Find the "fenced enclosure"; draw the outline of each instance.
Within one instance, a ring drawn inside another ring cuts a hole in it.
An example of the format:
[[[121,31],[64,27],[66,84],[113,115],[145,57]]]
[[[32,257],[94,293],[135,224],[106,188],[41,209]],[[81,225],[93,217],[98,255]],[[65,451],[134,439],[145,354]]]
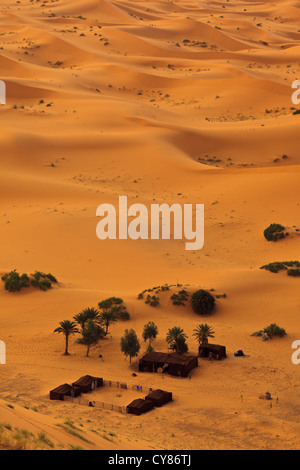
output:
[[[98,409],[110,410],[125,414],[127,413],[127,405],[119,405],[115,403],[111,403],[103,401],[97,399],[96,396],[97,394],[101,398],[101,391],[105,389],[109,390],[116,389],[117,392],[120,389],[129,391],[140,392],[145,395],[149,394],[152,390],[151,388],[140,385],[129,385],[123,382],[106,380],[103,380],[103,387],[100,387],[95,391],[76,397],[64,396],[64,401],[86,406],[94,407]],[[129,398],[128,404],[131,399]]]

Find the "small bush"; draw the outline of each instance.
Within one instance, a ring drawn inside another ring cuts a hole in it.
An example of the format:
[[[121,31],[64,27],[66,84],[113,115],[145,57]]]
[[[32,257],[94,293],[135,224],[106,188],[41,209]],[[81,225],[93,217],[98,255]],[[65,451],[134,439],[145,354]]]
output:
[[[20,291],[22,287],[27,287],[31,284],[30,283],[29,277],[25,274],[20,275],[16,270],[14,270],[2,276],[2,280],[4,281],[5,285],[5,289],[9,291],[10,292]]]
[[[286,333],[285,329],[279,327],[277,324],[273,323],[274,324],[271,324],[263,330],[265,334],[267,334],[271,339],[273,336],[277,336],[282,337],[286,335]]]
[[[171,297],[171,298],[173,305],[185,305],[184,301],[187,301],[188,299],[188,293],[184,289],[180,291],[179,290],[178,294],[174,293]]]
[[[202,289],[200,289],[193,294],[191,300],[193,310],[197,313],[203,315],[210,314],[214,308],[215,304],[215,299],[209,292]]]
[[[123,302],[123,299],[116,297],[110,297],[98,303],[99,308],[104,312],[111,311],[117,319],[125,320],[129,320],[130,319],[130,315],[126,308],[126,307]]]
[[[294,269],[288,269],[287,274],[290,276],[296,277],[300,277],[300,268],[296,268]]]
[[[46,291],[46,290],[51,288],[52,287],[51,283],[48,278],[47,280],[46,278],[39,281],[39,286],[41,290]]]
[[[282,270],[287,270],[287,274],[293,276],[297,276],[300,274],[296,274],[299,272],[300,265],[300,261],[284,261],[282,262],[273,262],[266,265],[260,267],[260,269],[264,269],[269,271],[273,273],[277,273]]]
[[[145,303],[151,305],[149,306],[157,307],[155,306],[159,305],[159,298],[156,296],[155,295],[151,296],[148,294],[147,298],[145,302]]]
[[[128,320],[130,319],[130,315],[128,311],[126,310],[120,310],[118,314],[118,318],[122,320]]]
[[[285,227],[280,224],[276,224],[274,223],[264,230],[264,236],[266,239],[266,240],[275,242],[281,239],[285,238],[286,234],[284,233]]]
[[[35,273],[30,275],[30,277],[26,274],[20,275],[15,269],[9,273],[4,274],[1,279],[5,282],[5,289],[11,292],[20,291],[24,287],[29,287],[30,285],[45,291],[52,287],[51,282],[57,282],[56,278],[51,274],[45,274],[39,271],[35,271]]]
[[[50,281],[56,283],[58,282],[56,278],[50,273],[49,272],[46,276]]]

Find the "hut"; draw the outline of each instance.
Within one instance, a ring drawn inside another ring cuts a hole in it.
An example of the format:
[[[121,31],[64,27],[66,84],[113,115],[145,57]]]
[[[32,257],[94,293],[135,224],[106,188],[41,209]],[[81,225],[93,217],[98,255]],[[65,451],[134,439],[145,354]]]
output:
[[[79,396],[81,394],[80,389],[77,388],[65,383],[50,391],[50,399],[53,400],[64,400],[65,395],[66,396],[73,397]]]
[[[154,390],[145,397],[146,400],[150,400],[153,402],[154,406],[159,407],[171,401],[172,401],[172,393],[158,389],[156,390]]]
[[[153,401],[139,398],[140,399],[136,399],[130,403],[127,407],[127,412],[131,414],[140,415],[144,413],[153,409],[154,405]]]
[[[78,387],[80,389],[81,393],[87,393],[96,389],[99,387],[103,386],[103,379],[98,377],[94,377],[89,375],[87,375],[78,379],[76,382],[72,383],[73,388],[74,387]]]
[[[198,357],[186,354],[170,353],[164,353],[152,351],[148,353],[140,359],[139,364],[139,370],[147,372],[157,372],[157,369],[161,368],[163,372],[166,372],[173,376],[186,377],[190,374],[191,370],[198,366]]]
[[[199,357],[205,358],[208,357],[212,357],[213,359],[220,360],[227,357],[226,352],[226,347],[224,346],[213,344],[205,343],[207,344],[201,344],[198,349],[199,353]]]

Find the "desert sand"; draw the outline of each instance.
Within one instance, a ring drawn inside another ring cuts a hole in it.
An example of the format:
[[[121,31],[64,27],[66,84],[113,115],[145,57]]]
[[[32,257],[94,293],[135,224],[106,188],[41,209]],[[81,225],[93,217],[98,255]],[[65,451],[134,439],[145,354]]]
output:
[[[299,402],[300,395],[299,368],[291,362],[292,342],[300,338],[299,301],[299,279],[258,269],[268,262],[299,259],[300,239],[296,232],[274,244],[264,240],[263,230],[274,221],[290,228],[299,227],[300,191],[299,119],[291,100],[293,80],[300,79],[300,4],[285,0],[258,2],[230,0],[225,2],[65,0],[51,2],[3,0],[0,11],[0,77],[7,85],[7,104],[0,106],[0,218],[1,274],[16,269],[21,273],[39,270],[53,273],[60,283],[45,293],[32,287],[13,294],[0,287],[0,339],[6,342],[7,364],[0,366],[0,422],[34,433],[44,432],[56,448],[117,449],[300,449]],[[129,203],[205,204],[205,245],[201,251],[186,251],[182,240],[99,240],[96,236],[96,207],[103,203],[117,204],[119,195],[127,195]],[[171,391],[175,401],[140,417],[49,400],[49,391],[64,382],[70,383],[85,374]],[[189,352],[197,354],[197,344],[191,334],[199,323],[208,322],[215,331],[214,343],[226,345],[228,358],[221,362],[200,360],[190,379],[138,372],[138,360],[148,346],[142,340],[143,325],[151,320],[158,324],[159,334],[153,345],[157,351],[167,351],[166,332],[174,325],[183,327],[188,337]],[[123,297],[131,318],[111,326],[110,335],[90,350],[90,357],[85,357],[85,348],[71,336],[68,357],[64,356],[64,337],[53,333],[59,323],[111,296]],[[190,294],[201,287],[227,297],[217,299],[213,315],[200,317],[188,306],[173,306],[168,291],[160,295],[160,305],[154,308],[137,299],[139,291],[166,283],[186,285]],[[140,355],[130,364],[120,350],[120,339],[126,328],[134,328],[141,342]],[[287,330],[287,336],[266,342],[250,334],[274,322]],[[60,425],[71,419],[87,441],[70,434]],[[268,390],[273,396],[272,402],[258,398]],[[236,358],[233,353],[241,348],[248,357]]]

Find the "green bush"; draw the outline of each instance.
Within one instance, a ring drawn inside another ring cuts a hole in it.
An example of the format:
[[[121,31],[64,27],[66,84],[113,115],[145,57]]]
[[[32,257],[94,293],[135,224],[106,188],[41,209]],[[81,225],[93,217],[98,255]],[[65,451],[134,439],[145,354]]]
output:
[[[173,305],[185,305],[184,301],[187,301],[188,299],[188,293],[187,291],[183,289],[178,292],[178,294],[174,293],[171,297],[171,298]]]
[[[210,314],[214,308],[215,304],[215,299],[209,292],[202,289],[200,289],[193,294],[191,298],[191,302],[193,310],[197,313],[201,315],[203,315]]]
[[[299,271],[300,265],[299,261],[284,261],[282,262],[273,262],[266,265],[260,267],[260,269],[264,269],[269,271],[273,273],[277,273],[282,270],[287,270],[287,274],[292,276],[294,275],[298,276],[297,271]],[[296,271],[296,273],[293,272]],[[296,269],[291,269],[294,268]]]
[[[50,281],[56,283],[58,282],[56,278],[50,273],[49,272],[46,276]]]
[[[57,279],[50,273],[46,274],[42,272],[38,271],[35,271],[35,273],[31,275],[34,280],[36,281],[40,281],[42,277],[42,279],[47,279],[51,282],[57,283]],[[33,282],[32,285],[34,285]]]
[[[155,295],[151,296],[148,294],[147,298],[145,302],[145,303],[150,305],[151,306],[156,307],[159,303],[159,298],[156,296]]]
[[[31,285],[34,287],[39,288],[45,291],[52,286],[51,282],[57,282],[54,276],[50,274],[45,274],[39,271],[35,271],[35,273],[30,275],[30,277],[26,274],[20,275],[15,269],[9,273],[3,274],[2,279],[5,284],[5,289],[11,292],[20,291],[24,287],[28,287]]]
[[[51,288],[52,287],[51,283],[48,278],[47,280],[46,278],[39,281],[39,286],[41,290],[46,291],[46,290]]]
[[[290,276],[296,277],[300,277],[300,268],[296,268],[294,269],[288,269],[287,274]]]
[[[283,232],[285,229],[285,227],[280,224],[272,223],[274,224],[272,224],[264,230],[264,237],[269,241],[271,241],[275,242],[281,239],[285,238],[286,234]]]
[[[9,273],[7,273],[2,276],[2,280],[4,281],[5,285],[5,289],[9,291],[10,292],[20,291],[21,288],[25,287],[29,287],[30,283],[30,282],[29,278],[27,274],[22,274],[20,277],[20,274],[15,270],[14,270]]]
[[[279,327],[277,324],[273,323],[274,324],[271,324],[263,330],[265,334],[266,333],[271,339],[273,336],[277,336],[282,337],[286,335],[286,333],[285,329]]]
[[[128,320],[130,319],[130,315],[128,311],[127,312],[126,307],[123,302],[123,299],[116,297],[110,297],[98,303],[99,308],[103,310],[103,312],[110,310],[115,316],[118,319],[124,320]]]
[[[124,320],[128,320],[130,319],[130,315],[128,311],[126,310],[120,310],[117,315],[119,319]]]

